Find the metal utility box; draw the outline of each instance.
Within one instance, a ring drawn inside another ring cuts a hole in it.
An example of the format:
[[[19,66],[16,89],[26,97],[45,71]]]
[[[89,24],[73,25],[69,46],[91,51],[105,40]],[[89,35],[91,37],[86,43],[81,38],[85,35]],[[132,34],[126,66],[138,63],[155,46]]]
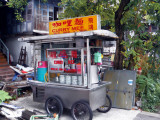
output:
[[[114,70],[110,71],[106,70],[104,73],[104,79],[102,80],[106,81],[110,81],[113,83],[109,85],[108,84],[107,89],[108,93],[111,98],[112,102],[112,106],[118,108],[131,109],[134,104],[135,100],[135,95],[136,79],[136,73],[135,71],[125,70]]]

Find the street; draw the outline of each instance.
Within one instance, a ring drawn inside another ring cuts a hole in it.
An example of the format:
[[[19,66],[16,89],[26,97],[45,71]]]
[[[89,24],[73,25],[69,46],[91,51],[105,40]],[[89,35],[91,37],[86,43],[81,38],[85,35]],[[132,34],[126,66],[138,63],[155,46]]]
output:
[[[149,113],[147,112],[142,112],[139,110],[128,110],[112,108],[108,113],[100,113],[96,111],[93,112],[93,120],[159,120],[160,118],[160,114]],[[29,110],[31,111],[35,110],[39,111],[43,113],[45,113],[44,106],[44,104],[35,102],[33,102],[33,98],[32,97],[34,96],[30,95],[32,96],[22,97],[24,98],[19,98],[19,99],[15,101],[12,101],[9,103],[17,106],[25,107],[24,108]],[[61,116],[60,120],[72,120],[71,113],[70,115],[70,110],[68,110],[64,109],[63,115]]]

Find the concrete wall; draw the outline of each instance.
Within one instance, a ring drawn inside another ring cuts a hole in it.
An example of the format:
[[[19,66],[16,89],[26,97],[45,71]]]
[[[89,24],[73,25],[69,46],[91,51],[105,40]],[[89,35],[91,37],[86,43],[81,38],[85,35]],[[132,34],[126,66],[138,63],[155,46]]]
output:
[[[41,61],[41,44],[35,44],[35,56],[36,62],[36,66],[38,66],[38,62]],[[33,66],[34,66],[34,65],[33,64]]]
[[[20,36],[16,37],[9,37],[9,38],[4,41],[6,41],[5,43],[9,50],[9,51],[13,58],[13,62],[16,62],[17,64],[18,61],[21,49],[22,45],[24,49],[25,46],[26,48],[27,53],[26,60],[26,64],[31,67],[33,64],[33,43],[31,44],[32,43],[20,42],[19,43],[18,38],[22,37]],[[25,37],[27,37],[26,35]]]

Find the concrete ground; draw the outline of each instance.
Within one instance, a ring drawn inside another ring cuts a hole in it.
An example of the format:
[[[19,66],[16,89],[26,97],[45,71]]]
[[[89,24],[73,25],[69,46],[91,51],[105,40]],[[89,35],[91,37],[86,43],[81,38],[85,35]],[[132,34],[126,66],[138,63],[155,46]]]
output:
[[[147,112],[142,112],[138,110],[128,110],[112,108],[108,113],[100,113],[96,111],[93,112],[93,120],[160,120],[160,114],[149,113]],[[33,102],[32,94],[31,96],[20,98],[19,99],[15,101],[12,101],[9,103],[17,106],[25,107],[23,108],[27,109],[31,111],[36,110],[37,110],[43,113],[46,113],[44,109],[44,104],[35,102]],[[70,110],[64,110],[64,112],[60,119],[61,120],[72,120],[71,113],[70,115]]]

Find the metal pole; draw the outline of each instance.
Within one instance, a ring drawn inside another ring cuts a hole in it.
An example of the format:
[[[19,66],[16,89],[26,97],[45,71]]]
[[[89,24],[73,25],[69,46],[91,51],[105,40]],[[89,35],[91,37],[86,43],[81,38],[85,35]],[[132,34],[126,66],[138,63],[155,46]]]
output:
[[[9,65],[9,50],[7,50],[7,61]]]
[[[34,78],[36,81],[36,66],[37,62],[35,54],[35,42],[33,45],[33,54],[34,66]]]
[[[87,70],[88,74],[87,72],[87,77],[88,81],[87,79],[88,87],[89,88],[91,88],[90,73],[90,63],[91,65],[90,58],[90,51],[89,42],[89,38],[87,38]]]
[[[0,38],[0,47],[2,51],[2,53],[4,53],[7,57],[7,61],[9,65],[9,50],[2,40]],[[6,50],[6,51],[5,52],[5,50]]]
[[[82,77],[82,84],[84,87],[84,49],[81,49],[81,65],[82,75],[81,73]]]
[[[50,64],[48,58],[49,54],[47,49],[46,48],[47,52],[47,56],[48,68],[48,82],[50,82]],[[57,73],[56,76],[57,78]]]

